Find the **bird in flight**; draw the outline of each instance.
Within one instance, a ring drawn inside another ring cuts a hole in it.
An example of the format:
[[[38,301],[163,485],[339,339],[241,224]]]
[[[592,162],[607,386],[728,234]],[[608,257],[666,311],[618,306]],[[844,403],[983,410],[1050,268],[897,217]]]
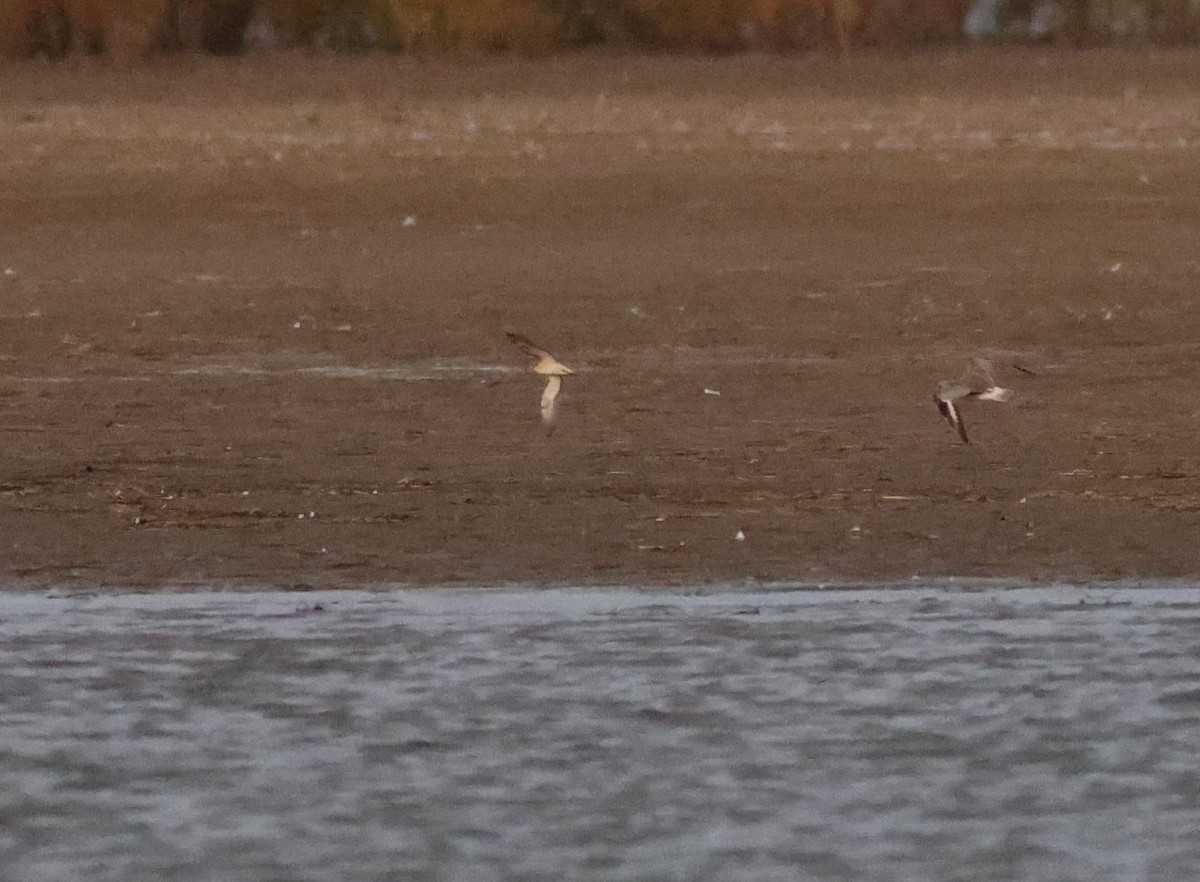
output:
[[[553,433],[557,399],[562,387],[562,377],[576,373],[572,369],[562,364],[549,352],[539,347],[523,335],[508,332],[506,335],[509,341],[522,350],[529,359],[530,368],[533,372],[548,377],[541,399],[540,406],[543,421],[548,428],[547,436]]]
[[[958,402],[971,398],[980,400],[1004,402],[1010,399],[1012,390],[998,386],[994,380],[992,364],[987,359],[975,358],[968,373],[957,381],[940,380],[934,399],[939,412],[957,432],[964,444],[971,444],[960,412]]]

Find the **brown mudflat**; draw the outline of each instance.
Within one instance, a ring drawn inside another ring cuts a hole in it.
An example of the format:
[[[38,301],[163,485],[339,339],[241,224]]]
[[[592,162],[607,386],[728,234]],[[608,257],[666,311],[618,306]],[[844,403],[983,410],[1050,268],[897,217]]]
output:
[[[574,583],[678,584],[727,580],[868,580],[943,575],[1084,579],[1200,573],[1200,312],[1194,307],[1200,284],[1200,132],[1193,108],[1200,58],[1190,52],[1002,52],[911,57],[671,59],[572,57],[529,62],[307,57],[160,62],[132,72],[86,67],[6,66],[0,119],[0,371],[0,575],[6,584],[108,586]],[[967,403],[970,447],[937,415],[931,392],[978,353],[1027,365],[1010,404]],[[571,366],[555,435],[546,439],[537,410],[542,384],[503,337],[507,329],[527,334]]]

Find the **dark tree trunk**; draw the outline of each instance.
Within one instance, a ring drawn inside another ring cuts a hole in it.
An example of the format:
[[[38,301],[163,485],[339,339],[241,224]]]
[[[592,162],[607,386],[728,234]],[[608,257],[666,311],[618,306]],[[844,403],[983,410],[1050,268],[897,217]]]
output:
[[[220,0],[209,0],[204,11],[202,34],[202,45],[205,50],[212,53],[228,55],[241,53],[244,48],[244,34],[255,7],[254,0],[236,0],[236,2],[220,2]]]

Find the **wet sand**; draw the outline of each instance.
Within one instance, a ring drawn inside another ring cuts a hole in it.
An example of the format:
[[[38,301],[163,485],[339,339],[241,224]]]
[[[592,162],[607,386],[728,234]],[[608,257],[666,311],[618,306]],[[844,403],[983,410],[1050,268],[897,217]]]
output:
[[[1097,579],[1195,575],[1200,482],[1196,221],[1200,200],[1194,52],[1007,52],[853,58],[630,59],[586,56],[538,61],[284,58],[163,61],[135,71],[8,65],[0,115],[0,411],[0,576],[8,585],[309,587],[499,583],[690,584],[725,580],[865,581],[943,575]],[[965,448],[933,408],[932,390],[981,352],[1037,371],[1013,377],[1014,402],[963,408],[975,445]],[[558,430],[547,440],[537,418],[541,384],[503,337],[507,329],[529,334],[581,372],[567,381]]]

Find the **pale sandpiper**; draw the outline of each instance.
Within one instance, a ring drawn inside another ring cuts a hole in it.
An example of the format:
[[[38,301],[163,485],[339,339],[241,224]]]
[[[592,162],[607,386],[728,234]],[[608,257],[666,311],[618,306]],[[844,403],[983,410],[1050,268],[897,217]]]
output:
[[[562,387],[562,377],[576,373],[572,369],[562,364],[549,352],[539,347],[527,338],[519,334],[508,332],[506,337],[524,352],[530,360],[530,368],[533,372],[547,377],[547,382],[541,397],[540,407],[543,421],[546,425],[548,435],[553,433],[557,399]]]

